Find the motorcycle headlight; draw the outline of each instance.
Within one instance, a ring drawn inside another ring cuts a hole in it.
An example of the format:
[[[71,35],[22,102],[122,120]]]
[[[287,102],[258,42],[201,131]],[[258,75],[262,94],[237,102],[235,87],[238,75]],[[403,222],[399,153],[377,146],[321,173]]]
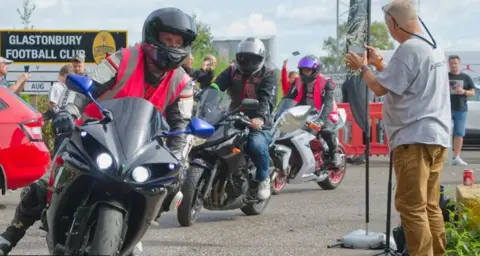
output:
[[[150,176],[150,172],[147,168],[140,166],[135,168],[134,168],[132,172],[132,178],[135,182],[142,183],[146,181],[147,181]]]
[[[102,170],[105,170],[111,167],[113,163],[113,159],[112,158],[109,154],[105,153],[102,153],[98,155],[96,159],[97,166]]]

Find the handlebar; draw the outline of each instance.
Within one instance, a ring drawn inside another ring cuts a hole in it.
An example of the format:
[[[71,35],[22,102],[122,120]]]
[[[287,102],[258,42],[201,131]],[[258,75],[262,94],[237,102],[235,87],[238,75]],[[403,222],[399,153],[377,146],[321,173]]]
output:
[[[238,121],[243,124],[250,126],[253,125],[248,117],[243,115],[244,114],[240,112],[239,114],[228,117],[227,120],[234,121]]]

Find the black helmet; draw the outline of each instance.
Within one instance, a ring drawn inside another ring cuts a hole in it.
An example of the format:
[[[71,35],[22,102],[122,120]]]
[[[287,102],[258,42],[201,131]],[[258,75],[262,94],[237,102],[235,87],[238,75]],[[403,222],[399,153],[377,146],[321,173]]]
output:
[[[151,58],[158,68],[168,70],[177,68],[191,52],[191,48],[192,42],[197,38],[196,24],[193,18],[177,8],[162,8],[152,12],[147,18],[143,26],[142,47],[144,50],[147,57]],[[183,44],[179,47],[174,47],[168,46],[158,40],[159,32],[166,32],[182,36],[183,40]]]
[[[256,38],[250,37],[243,40],[237,45],[237,49],[235,63],[239,71],[245,74],[252,74],[260,70],[263,66],[265,62],[265,58],[266,52],[265,47],[262,41]]]

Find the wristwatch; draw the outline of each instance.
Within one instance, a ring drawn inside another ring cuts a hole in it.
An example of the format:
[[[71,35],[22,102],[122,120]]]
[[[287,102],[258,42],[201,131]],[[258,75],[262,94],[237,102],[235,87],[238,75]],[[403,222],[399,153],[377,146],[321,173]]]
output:
[[[376,65],[375,66],[378,71],[381,71],[383,68],[383,57],[381,56],[379,56],[379,60],[378,58]]]
[[[360,73],[363,77],[363,75],[365,71],[371,69],[366,65],[362,65],[360,68]]]

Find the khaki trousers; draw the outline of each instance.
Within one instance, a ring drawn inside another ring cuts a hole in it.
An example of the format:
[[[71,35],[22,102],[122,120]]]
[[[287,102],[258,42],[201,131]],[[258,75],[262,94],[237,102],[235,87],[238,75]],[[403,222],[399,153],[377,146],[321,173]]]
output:
[[[444,255],[446,242],[444,221],[439,204],[440,194],[440,176],[447,153],[447,148],[437,145],[415,144],[401,145],[393,149],[393,165],[395,170],[397,186],[395,197],[395,205],[397,210],[400,214],[401,220],[404,227],[409,256],[439,256]]]

